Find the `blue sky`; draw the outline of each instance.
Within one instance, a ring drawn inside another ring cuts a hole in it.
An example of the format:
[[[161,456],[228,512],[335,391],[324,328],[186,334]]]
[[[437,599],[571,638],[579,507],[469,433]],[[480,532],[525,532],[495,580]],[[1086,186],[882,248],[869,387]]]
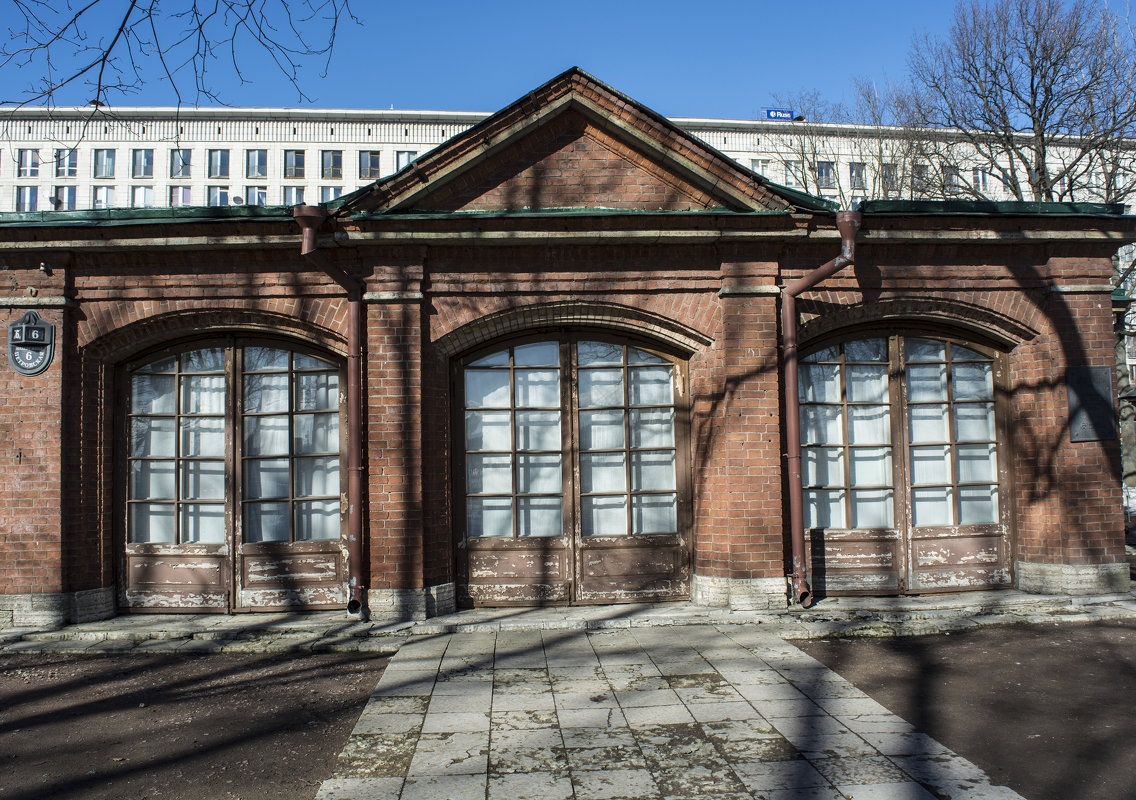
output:
[[[592,0],[570,3],[498,1],[483,2],[385,3],[375,0],[356,0],[354,7],[364,25],[343,27],[327,80],[310,73],[303,84],[318,106],[494,111],[571,66],[577,66],[667,116],[752,118],[772,104],[772,95],[813,88],[834,100],[850,92],[850,76],[901,78],[911,35],[923,30],[946,31],[954,4],[943,0],[865,0],[859,4],[829,0],[704,2]],[[231,105],[298,105],[295,91],[265,69],[254,87],[234,87],[225,93]]]
[[[266,59],[241,61],[249,83],[240,85],[223,61],[212,65],[210,80],[229,106],[295,106],[495,111],[569,67],[578,66],[664,115],[752,119],[773,104],[773,95],[814,89],[830,100],[851,99],[851,77],[901,79],[912,35],[923,31],[946,32],[954,6],[949,0],[810,0],[727,0],[630,2],[626,0],[578,0],[572,3],[506,0],[417,3],[352,0],[361,25],[343,25],[326,79],[320,78],[321,65],[313,63],[302,77],[302,86],[313,102],[306,104]],[[154,63],[148,70],[143,92],[114,100],[116,105],[173,105]],[[81,88],[57,97],[57,104],[85,104],[91,96]],[[0,72],[10,94],[21,75],[8,68]]]

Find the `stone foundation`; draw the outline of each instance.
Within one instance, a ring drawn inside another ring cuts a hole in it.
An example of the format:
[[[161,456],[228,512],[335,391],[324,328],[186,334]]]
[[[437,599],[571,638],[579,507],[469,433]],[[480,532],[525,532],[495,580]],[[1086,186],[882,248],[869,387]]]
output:
[[[419,589],[368,589],[368,603],[370,619],[380,621],[422,620],[441,615],[452,613],[456,610],[455,586],[452,582]]]
[[[1128,592],[1130,588],[1129,566],[1125,562],[1099,565],[1077,565],[1018,562],[1015,566],[1019,590],[1039,594],[1054,594],[1085,595],[1124,592]]]
[[[732,610],[744,611],[757,610],[783,610],[787,605],[786,583],[784,578],[771,578],[739,579],[693,575],[692,580],[692,602],[698,605],[720,607],[728,607]]]
[[[102,588],[72,592],[16,594],[0,595],[0,628],[11,627],[56,628],[67,624],[85,622],[109,618],[115,615],[114,590],[108,586]]]

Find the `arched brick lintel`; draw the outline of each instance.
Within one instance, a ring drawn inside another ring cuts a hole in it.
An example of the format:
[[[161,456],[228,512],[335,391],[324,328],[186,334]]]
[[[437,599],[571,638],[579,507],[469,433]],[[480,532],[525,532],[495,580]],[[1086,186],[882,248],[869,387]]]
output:
[[[440,337],[434,344],[441,355],[452,356],[470,350],[496,339],[520,333],[567,326],[600,328],[628,333],[662,342],[688,356],[709,345],[714,340],[704,333],[659,315],[637,308],[611,303],[567,301],[526,306],[494,313],[468,323]]]
[[[819,316],[802,325],[799,330],[799,338],[802,343],[822,338],[841,329],[867,324],[909,322],[931,323],[971,331],[1008,351],[1023,341],[1031,340],[1038,335],[1038,331],[1019,320],[977,305],[943,298],[904,298],[856,305]]]
[[[345,357],[346,345],[344,337],[322,327],[287,314],[243,308],[210,308],[174,311],[140,319],[117,328],[83,345],[82,349],[90,355],[103,361],[121,362],[147,350],[188,338],[230,333],[275,336],[302,341]]]

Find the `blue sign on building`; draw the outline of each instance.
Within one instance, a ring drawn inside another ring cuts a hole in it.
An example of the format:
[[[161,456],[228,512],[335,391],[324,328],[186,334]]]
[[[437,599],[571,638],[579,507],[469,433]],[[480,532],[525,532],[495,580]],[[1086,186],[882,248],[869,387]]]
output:
[[[766,118],[770,120],[785,121],[792,121],[794,117],[793,111],[785,109],[766,109]]]

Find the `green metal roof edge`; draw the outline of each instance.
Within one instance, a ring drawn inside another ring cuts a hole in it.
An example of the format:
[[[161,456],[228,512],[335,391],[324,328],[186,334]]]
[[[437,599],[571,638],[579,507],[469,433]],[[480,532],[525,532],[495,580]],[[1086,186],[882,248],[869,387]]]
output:
[[[510,218],[575,217],[601,216],[606,217],[624,216],[633,217],[656,216],[678,217],[701,216],[729,216],[742,217],[765,216],[784,216],[793,212],[788,209],[774,209],[751,211],[741,211],[724,207],[691,211],[591,208],[568,208],[501,210],[435,211],[382,212],[366,214],[354,214],[347,218],[354,220],[379,219],[415,220],[426,219]]]
[[[173,223],[178,222],[210,222],[239,220],[248,221],[280,221],[292,219],[292,206],[194,206],[171,208],[133,208],[73,211],[0,212],[0,227],[81,226],[102,226]]]
[[[760,179],[760,183],[772,192],[791,202],[794,202],[807,210],[829,212],[835,212],[841,210],[841,205],[837,202],[823,198],[773,182],[756,172],[738,164],[742,170],[752,172]]]
[[[1012,216],[1019,215],[1072,216],[1124,216],[1126,205],[1118,203],[1016,201],[952,200],[931,201],[927,200],[870,200],[861,203],[860,210],[867,214],[951,215]]]

